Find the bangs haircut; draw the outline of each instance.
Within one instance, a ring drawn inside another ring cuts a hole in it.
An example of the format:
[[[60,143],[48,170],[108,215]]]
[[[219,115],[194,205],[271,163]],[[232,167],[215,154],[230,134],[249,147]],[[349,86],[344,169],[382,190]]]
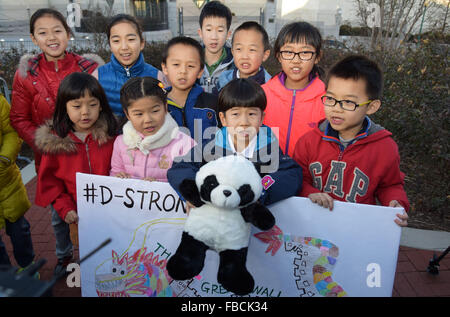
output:
[[[36,21],[40,18],[46,16],[52,17],[61,22],[68,35],[73,35],[71,30],[67,23],[65,18],[59,11],[49,8],[41,8],[43,9],[39,9],[35,12],[33,14],[30,19],[30,34],[34,35]]]
[[[196,49],[199,54],[200,62],[200,69],[203,69],[205,64],[205,55],[204,50],[200,43],[196,40],[192,38],[185,36],[178,36],[169,40],[162,53],[162,63],[166,64],[169,53],[170,48],[178,44],[187,45],[185,46],[190,46]]]
[[[312,46],[316,49],[316,56],[320,56],[321,51],[322,39],[321,35],[318,29],[312,25],[306,22],[294,22],[284,26],[280,31],[274,44],[274,51],[277,57],[280,52],[282,46],[288,43],[305,43]]]
[[[245,78],[240,78],[230,81],[220,92],[218,98],[218,111],[224,113],[228,110],[235,107],[255,107],[259,108],[263,112],[265,111],[267,103],[267,99],[264,91],[259,84],[255,81],[251,79]]]
[[[113,136],[117,134],[117,129],[118,127],[116,119],[110,107],[103,89],[96,78],[87,73],[75,72],[65,77],[62,81],[59,87],[56,101],[55,110],[53,117],[53,128],[57,135],[62,138],[66,137],[69,132],[73,129],[73,123],[70,119],[67,113],[67,103],[72,100],[81,98],[87,94],[98,99],[101,109],[98,120],[102,118],[106,121],[108,127],[107,132],[109,136]]]
[[[335,77],[345,79],[352,79],[356,81],[362,79],[365,81],[367,97],[371,100],[381,99],[383,87],[383,77],[382,72],[377,63],[361,55],[351,55],[339,61],[329,70],[326,81],[326,85],[328,88],[328,83],[331,77]]]
[[[274,56],[278,59],[280,53],[281,47],[288,43],[305,43],[314,47],[316,51],[314,56],[316,58],[321,56],[322,37],[319,30],[315,27],[309,23],[305,22],[294,22],[284,26],[280,31],[274,44]],[[310,74],[313,78],[317,76],[323,79],[325,72],[318,64],[314,64]]]
[[[230,28],[232,19],[232,14],[230,9],[219,1],[211,1],[204,5],[204,6],[200,14],[199,19],[200,28],[204,27],[203,26],[203,22],[205,18],[212,17],[224,18],[226,19],[227,27],[227,32]]]
[[[261,34],[262,38],[262,42],[264,47],[264,51],[269,50],[270,50],[270,44],[268,35],[265,29],[259,23],[252,21],[248,21],[243,23],[234,31],[232,38],[232,44],[233,46],[235,34],[239,31],[244,30],[253,30]]]
[[[114,16],[113,16],[109,22],[107,26],[106,33],[108,41],[109,44],[109,41],[111,32],[111,28],[117,24],[122,23],[128,23],[132,25],[135,29],[142,43],[144,40],[142,32],[142,28],[139,23],[136,19],[135,17],[125,14],[118,14]]]
[[[159,86],[163,84],[160,81],[152,77],[134,77],[127,81],[122,87],[120,91],[120,101],[124,112],[128,114],[128,107],[135,101],[142,98],[147,97],[156,97],[162,101],[165,105],[167,102],[167,91]]]

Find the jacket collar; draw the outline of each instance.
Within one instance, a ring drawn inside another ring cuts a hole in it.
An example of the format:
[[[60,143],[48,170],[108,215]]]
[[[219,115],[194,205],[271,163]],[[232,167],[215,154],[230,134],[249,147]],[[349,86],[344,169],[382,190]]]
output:
[[[44,57],[43,53],[36,55],[26,54],[21,57],[18,68],[19,74],[22,78],[26,77],[28,72],[33,76],[38,76],[39,72],[39,68],[42,67],[54,72],[55,68],[54,62],[48,62]],[[58,61],[58,69],[65,69],[65,67],[71,68],[71,63],[76,62],[79,66],[81,71],[89,71],[93,67],[104,64],[104,62],[98,55],[94,54],[86,54],[79,56],[73,53],[66,52],[64,58]]]
[[[48,120],[45,124],[41,125],[36,131],[35,138],[35,143],[37,148],[44,153],[57,154],[77,152],[77,143],[84,143],[70,131],[67,136],[63,138],[59,137],[53,130],[53,124],[52,120]],[[109,136],[107,131],[108,125],[106,121],[102,116],[96,122],[90,134],[86,137],[85,142],[89,142],[90,139],[96,141],[100,146],[106,143],[114,137]]]
[[[292,93],[297,93],[296,94],[296,102],[313,100],[323,95],[325,91],[325,85],[318,76],[314,77],[306,87],[300,90],[289,89],[285,87],[283,77],[283,73],[279,73],[271,78],[264,86],[270,89],[271,93],[282,100],[286,100],[292,98]],[[300,94],[295,92],[301,92]]]
[[[139,76],[143,69],[145,64],[145,63],[142,51],[139,55],[138,59],[136,61],[132,66],[128,68],[121,65],[115,57],[114,54],[111,54],[111,64],[114,70],[128,77],[134,77]]]
[[[56,70],[54,61],[49,61],[45,58],[44,53],[39,53],[35,58],[31,58],[28,63],[30,74],[37,77],[38,71],[38,67],[39,67],[46,71],[53,72]],[[74,62],[74,55],[65,51],[65,56],[61,59],[57,60],[57,65],[59,70],[69,68]]]
[[[354,143],[359,140],[365,140],[369,141],[369,139],[373,140],[372,135],[380,131],[384,133],[378,134],[377,139],[383,137],[392,135],[391,133],[381,126],[371,121],[367,115],[364,119],[363,126],[362,128],[356,136],[349,144],[349,145]],[[332,128],[328,120],[324,119],[319,122],[318,128],[322,134],[322,140],[334,142],[342,146],[342,144],[340,141],[338,132]]]
[[[195,104],[199,95],[204,92],[203,87],[201,86],[197,83],[195,83],[190,90],[186,99],[185,105],[179,105],[175,104],[172,100],[168,98],[168,103],[170,100],[169,104],[181,109],[189,107],[193,107]],[[171,87],[166,88],[166,89],[168,93],[172,90],[172,87]]]
[[[300,91],[304,91],[310,86],[311,86],[318,76],[314,76],[311,74],[309,74],[309,83],[302,89],[292,89],[286,88],[286,84],[285,86],[287,75],[282,71],[277,75],[279,76],[276,76],[282,85],[287,89],[293,91],[293,90]]]
[[[260,70],[254,75],[247,78],[254,80],[256,82],[261,85],[265,83],[266,82],[265,77],[265,70],[262,66],[258,69]],[[233,79],[236,79],[239,71],[236,67],[233,71]]]
[[[219,72],[223,70],[223,69],[227,69],[230,65],[231,63],[234,68],[233,60],[233,56],[230,48],[227,43],[224,46],[227,56],[225,58],[217,68],[210,74],[208,71],[208,69],[205,64],[204,71],[204,75],[202,76],[211,76],[217,72]],[[205,49],[205,47],[206,46],[202,45],[203,49]]]
[[[278,150],[279,145],[278,144],[278,140],[273,132],[271,128],[265,125],[262,125],[259,130],[256,137],[257,138],[256,142],[255,151],[256,152],[260,150],[264,147],[270,146],[271,150],[275,149]],[[230,138],[228,136],[228,130],[226,126],[216,131],[215,138],[215,145],[220,147],[228,151],[232,152],[232,148],[229,143]]]

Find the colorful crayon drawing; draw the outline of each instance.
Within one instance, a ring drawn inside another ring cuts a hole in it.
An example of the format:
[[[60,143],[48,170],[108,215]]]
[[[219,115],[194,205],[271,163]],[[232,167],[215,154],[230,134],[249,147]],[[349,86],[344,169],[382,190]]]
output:
[[[135,295],[141,295],[151,297],[170,297],[175,296],[169,284],[172,280],[167,274],[165,267],[167,260],[159,260],[159,255],[154,256],[153,252],[147,253],[145,248],[136,251],[133,255],[129,257],[128,252],[120,257],[113,249],[112,252],[111,273],[105,274],[100,274],[96,275],[96,290],[99,297],[129,297]]]
[[[310,237],[302,237],[284,234],[278,226],[274,226],[271,230],[253,235],[261,241],[269,245],[265,252],[274,256],[284,244],[285,252],[295,252],[293,272],[295,282],[299,291],[299,296],[314,296],[318,294],[322,296],[333,297],[342,297],[348,295],[339,284],[332,279],[332,271],[336,263],[339,252],[338,247],[329,241]],[[310,264],[310,258],[314,261]]]
[[[101,263],[95,270],[95,289],[99,297],[128,297],[132,296],[151,297],[200,296],[205,295],[200,290],[202,277],[197,277],[188,281],[175,281],[171,279],[166,270],[167,258],[163,258],[155,252],[149,252],[149,245],[158,244],[149,235],[153,227],[159,224],[184,225],[185,218],[164,218],[150,221],[143,224],[134,230],[132,240],[127,249],[121,254],[111,249],[111,257]],[[273,256],[277,254],[283,245],[286,253],[294,253],[293,269],[292,274],[300,296],[348,296],[344,289],[334,281],[331,275],[339,253],[338,247],[329,241],[308,237],[302,237],[284,234],[280,227],[276,226],[268,231],[253,235],[268,246],[265,252]],[[138,234],[139,230],[143,231],[143,235]]]
[[[185,218],[168,218],[166,219],[158,219],[147,222],[139,226],[133,233],[133,238],[127,249],[120,256],[116,251],[112,250],[112,257],[101,263],[95,270],[95,286],[98,297],[124,297],[137,296],[160,297],[173,297],[177,296],[170,286],[172,280],[168,274],[166,268],[167,259],[160,259],[159,255],[152,252],[147,252],[146,242],[148,232],[154,225],[161,224],[184,225]],[[141,228],[145,228],[143,241],[138,244],[138,249],[130,256],[130,249],[132,249],[136,240],[137,233]],[[110,267],[105,269],[105,266],[109,263]]]

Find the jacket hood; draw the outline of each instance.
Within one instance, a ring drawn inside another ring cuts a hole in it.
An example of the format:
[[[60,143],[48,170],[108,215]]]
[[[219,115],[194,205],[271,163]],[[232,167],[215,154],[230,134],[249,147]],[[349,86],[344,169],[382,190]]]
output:
[[[52,120],[48,120],[45,124],[41,125],[36,131],[35,140],[36,147],[43,153],[52,154],[72,153],[77,152],[77,144],[83,143],[71,131],[66,137],[62,138],[55,134],[53,130],[53,124]],[[108,135],[107,130],[108,125],[105,118],[100,117],[93,126],[93,129],[90,134],[95,141],[100,145],[107,143],[112,137]]]
[[[232,53],[231,48],[228,44],[227,42],[224,46],[224,47],[226,51],[227,55],[223,62],[223,63],[228,65],[229,64],[232,62],[233,62],[233,57]]]
[[[365,116],[363,127],[360,132],[356,135],[355,140],[358,140],[358,144],[361,144],[375,141],[392,135],[393,134],[380,125],[375,123],[367,116]],[[324,140],[335,142],[340,144],[339,133],[332,128],[327,119],[324,119],[319,122],[318,127],[314,130],[321,135]]]
[[[105,62],[99,55],[90,53],[87,53],[80,56],[83,58],[88,59],[93,61],[97,63],[99,67],[105,64]]]
[[[317,99],[317,98],[322,96],[325,90],[325,85],[318,76],[314,77],[311,81],[305,88],[301,89],[289,89],[285,87],[284,82],[283,75],[285,76],[283,72],[281,72],[270,79],[264,86],[272,92],[272,94],[281,100],[291,99],[293,92],[302,92],[296,95],[297,101],[305,102]]]
[[[37,58],[38,55],[26,54],[20,58],[20,59],[18,68],[20,77],[25,78],[27,74],[27,72],[31,69],[31,65],[29,63],[33,58]]]
[[[43,57],[43,53],[38,53],[40,54],[25,54],[20,58],[18,68],[19,73],[20,77],[25,78],[30,70],[32,70],[33,66],[33,61]],[[82,54],[84,55],[80,55],[81,59],[88,60],[90,60],[96,63],[100,66],[105,64],[104,60],[98,55],[96,54]]]

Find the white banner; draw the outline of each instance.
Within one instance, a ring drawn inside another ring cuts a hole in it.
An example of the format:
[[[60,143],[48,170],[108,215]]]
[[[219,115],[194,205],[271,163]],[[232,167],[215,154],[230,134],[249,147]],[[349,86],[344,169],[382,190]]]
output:
[[[393,221],[401,209],[350,203],[336,202],[332,212],[315,204],[304,198],[292,197],[269,207],[276,219],[276,227],[265,233],[253,227],[246,265],[255,280],[255,289],[249,296],[269,297],[356,296],[391,296],[396,268],[401,229]],[[174,281],[168,276],[165,266],[169,257],[174,254],[180,241],[186,217],[182,201],[168,183],[161,183],[77,173],[77,188],[79,223],[79,248],[81,259],[109,237],[113,241],[81,264],[81,284],[83,296],[236,296],[223,288],[216,280],[219,256],[213,251],[207,251],[204,269],[197,277],[186,281]]]

